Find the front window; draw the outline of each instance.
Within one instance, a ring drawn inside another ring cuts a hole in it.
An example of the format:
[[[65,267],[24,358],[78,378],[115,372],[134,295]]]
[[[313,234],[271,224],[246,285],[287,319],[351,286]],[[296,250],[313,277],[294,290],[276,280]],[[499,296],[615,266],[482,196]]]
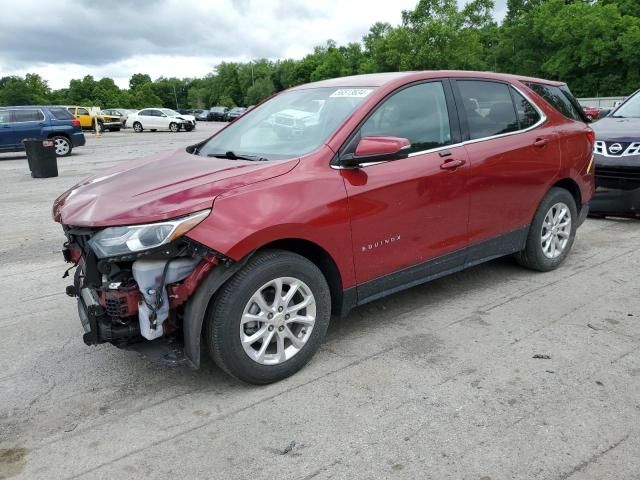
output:
[[[293,158],[309,153],[321,146],[338,127],[374,90],[370,87],[365,88],[326,87],[295,90],[280,94],[238,119],[204,145],[200,151],[201,155],[224,155],[229,151],[239,156],[257,157],[270,160]]]
[[[612,117],[623,118],[640,118],[640,94],[635,94],[631,97],[613,113]]]
[[[362,127],[360,133],[361,137],[372,136],[390,136],[406,138],[411,142],[410,153],[437,148],[451,144],[452,140],[448,111],[444,90],[441,82],[428,82],[405,88],[394,94],[381,105],[369,118]]]

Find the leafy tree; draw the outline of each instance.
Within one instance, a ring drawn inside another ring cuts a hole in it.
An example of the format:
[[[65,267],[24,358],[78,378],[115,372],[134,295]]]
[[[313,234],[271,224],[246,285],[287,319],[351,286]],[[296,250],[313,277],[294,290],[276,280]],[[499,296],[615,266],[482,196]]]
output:
[[[38,74],[27,74],[24,79],[16,76],[4,77],[0,80],[0,105],[20,105],[41,104],[46,103],[51,92],[46,81],[41,78]]]
[[[256,79],[256,83],[248,89],[247,94],[245,101],[246,105],[254,105],[258,103],[273,94],[275,90],[273,83],[271,79],[265,78],[261,78],[257,80]]]
[[[137,91],[139,89],[144,85],[152,82],[151,77],[147,74],[136,73],[132,75],[129,81],[129,89],[133,91]]]

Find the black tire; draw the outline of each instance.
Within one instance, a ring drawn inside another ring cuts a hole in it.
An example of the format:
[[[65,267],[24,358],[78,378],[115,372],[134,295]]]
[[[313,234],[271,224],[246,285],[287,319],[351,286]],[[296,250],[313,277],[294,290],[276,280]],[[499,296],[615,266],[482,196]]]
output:
[[[179,125],[175,122],[171,122],[169,126],[169,130],[173,132],[178,132],[180,129],[180,125]]]
[[[143,127],[141,123],[136,121],[137,122],[134,122],[132,126],[135,133],[140,133],[143,131]]]
[[[59,157],[65,157],[70,155],[72,151],[73,147],[71,140],[65,136],[60,135],[58,136],[54,136],[50,138],[54,141],[54,145],[56,149],[56,155]]]
[[[104,125],[102,121],[98,121],[98,132],[101,133],[105,131],[105,129]]]
[[[254,384],[267,384],[281,380],[294,374],[308,362],[318,349],[326,333],[331,314],[331,304],[330,291],[326,280],[318,267],[302,256],[284,250],[266,250],[257,254],[217,292],[205,322],[204,337],[210,357],[224,371],[240,380]],[[297,353],[287,360],[274,365],[261,364],[249,357],[242,345],[240,337],[240,323],[244,309],[255,292],[266,283],[280,277],[293,277],[303,281],[309,288],[315,300],[316,312],[315,324],[306,342]]]
[[[195,127],[192,125],[185,125],[185,130],[186,132],[190,132],[194,130]]]
[[[516,255],[516,259],[520,265],[530,269],[542,272],[550,271],[559,267],[567,257],[571,249],[574,242],[578,221],[578,217],[575,199],[568,191],[562,188],[553,187],[542,200],[531,224],[526,242],[525,249],[520,252]],[[546,215],[552,208],[559,203],[568,206],[571,222],[569,236],[566,244],[559,255],[553,259],[545,255],[542,244],[543,226]]]

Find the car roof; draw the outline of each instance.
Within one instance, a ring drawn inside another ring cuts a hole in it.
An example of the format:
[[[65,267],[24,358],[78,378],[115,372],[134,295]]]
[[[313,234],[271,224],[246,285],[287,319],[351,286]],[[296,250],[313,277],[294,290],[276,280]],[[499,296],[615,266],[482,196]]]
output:
[[[309,83],[291,88],[293,90],[310,88],[329,87],[378,87],[397,82],[403,80],[407,83],[426,79],[451,77],[460,78],[479,78],[493,80],[520,81],[542,83],[557,86],[564,85],[564,82],[554,81],[518,75],[489,72],[473,71],[451,70],[435,70],[433,71],[420,71],[392,72],[358,75],[336,78]]]
[[[23,109],[42,108],[55,108],[59,106],[53,105],[22,105],[20,106],[0,106],[0,109]]]

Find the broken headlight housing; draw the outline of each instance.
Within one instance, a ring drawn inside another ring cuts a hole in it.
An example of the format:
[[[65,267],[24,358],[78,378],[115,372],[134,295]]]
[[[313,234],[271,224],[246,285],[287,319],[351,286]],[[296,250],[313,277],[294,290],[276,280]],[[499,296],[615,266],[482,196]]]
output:
[[[90,246],[98,258],[104,258],[129,254],[159,247],[179,238],[203,221],[212,210],[207,209],[182,217],[155,223],[130,226],[118,226],[105,228],[93,236],[89,241]]]

